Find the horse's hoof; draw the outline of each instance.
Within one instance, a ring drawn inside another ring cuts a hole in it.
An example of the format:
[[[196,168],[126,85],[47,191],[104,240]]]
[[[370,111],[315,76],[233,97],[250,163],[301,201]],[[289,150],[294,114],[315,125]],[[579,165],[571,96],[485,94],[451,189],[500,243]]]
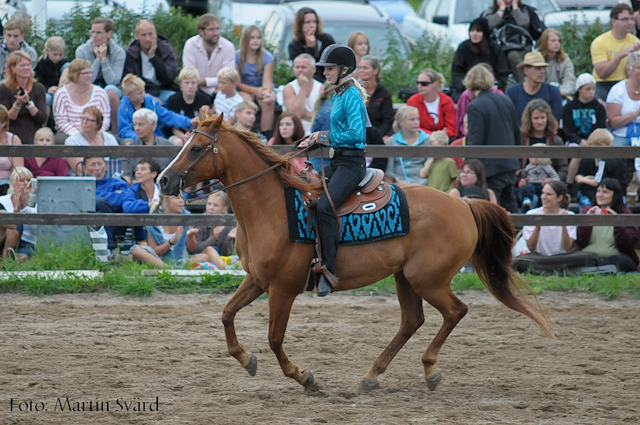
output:
[[[257,371],[258,364],[257,363],[257,359],[254,354],[251,354],[249,360],[249,361],[245,367],[245,368],[251,376],[255,376]]]
[[[314,377],[310,371],[305,371],[302,376],[306,375],[306,378],[302,384],[305,388],[309,389],[315,386],[315,381]]]
[[[438,371],[437,373],[430,378],[426,379],[427,385],[429,390],[433,391],[435,390],[442,379],[441,372]]]
[[[362,379],[359,386],[358,385],[357,391],[360,393],[364,393],[372,391],[378,388],[379,388],[379,384],[377,380]]]

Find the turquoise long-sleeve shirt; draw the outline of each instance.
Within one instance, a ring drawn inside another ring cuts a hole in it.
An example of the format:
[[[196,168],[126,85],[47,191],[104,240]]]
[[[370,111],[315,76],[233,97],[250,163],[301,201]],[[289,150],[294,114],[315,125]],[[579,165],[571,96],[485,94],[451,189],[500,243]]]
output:
[[[334,94],[332,98],[332,105],[330,117],[330,126],[329,139],[332,148],[364,149],[366,138],[366,109],[360,92],[355,86],[351,86],[344,90]]]

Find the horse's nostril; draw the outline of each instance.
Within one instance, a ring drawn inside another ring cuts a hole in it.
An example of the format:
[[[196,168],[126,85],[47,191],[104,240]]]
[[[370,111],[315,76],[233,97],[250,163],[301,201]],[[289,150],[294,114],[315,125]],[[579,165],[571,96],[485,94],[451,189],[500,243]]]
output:
[[[168,180],[166,176],[164,176],[160,179],[159,186],[164,189],[165,188],[166,188]]]

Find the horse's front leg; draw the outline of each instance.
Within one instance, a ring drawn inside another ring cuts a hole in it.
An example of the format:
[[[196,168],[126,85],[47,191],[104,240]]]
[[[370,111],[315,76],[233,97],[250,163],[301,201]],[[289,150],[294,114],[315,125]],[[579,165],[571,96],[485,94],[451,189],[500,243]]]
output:
[[[283,342],[290,314],[291,308],[297,294],[293,294],[279,295],[275,288],[270,287],[269,294],[269,343],[272,350],[276,356],[278,361],[285,376],[292,378],[307,388],[312,388],[314,384],[314,379],[312,374],[308,371],[300,372],[298,368],[288,358],[283,350]]]
[[[251,353],[246,351],[244,347],[238,342],[234,325],[234,319],[236,314],[239,310],[252,302],[265,292],[255,281],[250,274],[247,274],[233,296],[226,304],[223,311],[222,317],[229,354],[238,360],[243,367],[248,371],[251,376],[255,376],[257,369],[257,358]]]

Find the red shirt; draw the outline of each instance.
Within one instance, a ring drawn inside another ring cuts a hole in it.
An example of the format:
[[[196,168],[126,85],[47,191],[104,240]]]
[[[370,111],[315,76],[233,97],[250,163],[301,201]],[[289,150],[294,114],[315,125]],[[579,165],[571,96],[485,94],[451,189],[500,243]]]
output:
[[[456,125],[456,115],[454,102],[449,96],[441,92],[440,93],[440,101],[438,117],[438,125],[434,126],[433,121],[426,107],[424,97],[418,93],[410,97],[406,104],[409,106],[413,106],[419,109],[420,123],[420,128],[430,134],[434,131],[446,129],[447,135],[450,137],[457,137],[458,133]]]
[[[32,158],[24,158],[24,164],[33,174],[34,178],[41,176],[67,176],[68,166],[66,160],[62,158],[51,157],[46,159],[42,166],[38,166],[35,158],[31,157]]]

